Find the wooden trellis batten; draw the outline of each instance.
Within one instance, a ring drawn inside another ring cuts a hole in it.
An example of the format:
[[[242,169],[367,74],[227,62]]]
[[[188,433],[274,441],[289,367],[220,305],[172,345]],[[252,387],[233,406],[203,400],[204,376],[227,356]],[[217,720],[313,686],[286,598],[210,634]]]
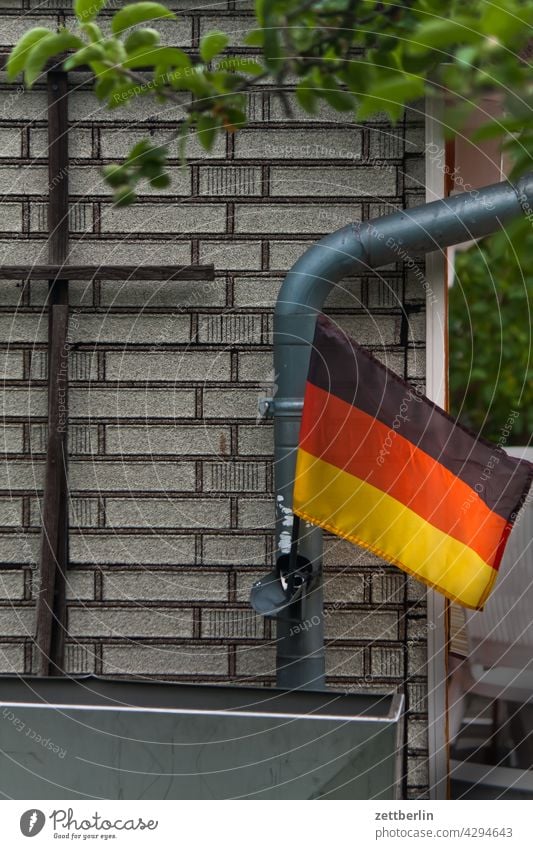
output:
[[[177,281],[210,281],[214,279],[214,266],[142,265],[77,265],[68,263],[69,222],[68,83],[67,72],[53,69],[47,71],[48,111],[48,265],[0,265],[0,279],[49,280],[48,313],[48,436],[44,488],[38,584],[36,596],[36,622],[35,641],[38,654],[38,674],[45,676],[63,674],[66,625],[65,589],[68,564],[68,451],[67,446],[68,402],[68,280],[112,279],[132,282],[144,280]],[[0,68],[5,65],[5,56],[0,56]]]

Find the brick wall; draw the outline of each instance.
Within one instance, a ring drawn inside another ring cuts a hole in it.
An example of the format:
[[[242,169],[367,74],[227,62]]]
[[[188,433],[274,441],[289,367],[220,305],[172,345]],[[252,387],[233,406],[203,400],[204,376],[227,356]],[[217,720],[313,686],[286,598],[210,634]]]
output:
[[[313,120],[297,110],[289,121],[269,85],[252,93],[253,119],[247,130],[221,140],[208,155],[193,141],[186,171],[173,161],[174,182],[168,191],[146,191],[137,206],[115,211],[101,177],[101,165],[120,155],[147,132],[161,139],[171,130],[178,110],[143,99],[124,111],[105,112],[93,101],[84,75],[71,74],[71,260],[81,262],[215,263],[216,282],[72,283],[70,433],[71,518],[67,661],[68,672],[153,676],[175,680],[274,683],[274,626],[251,613],[247,600],[252,581],[272,563],[272,427],[256,420],[257,401],[272,379],[272,309],[283,275],[311,242],[340,225],[424,202],[423,111],[414,110],[394,129],[381,119],[359,127],[326,110]],[[31,673],[34,618],[31,581],[36,571],[46,431],[46,284],[2,281],[0,288],[0,352],[4,450],[0,486],[0,659],[2,670]],[[327,666],[331,686],[381,691],[395,688],[406,693],[409,711],[407,795],[423,795],[427,784],[426,634],[425,597],[419,585],[367,553],[336,538],[325,539]],[[4,262],[46,261],[46,94],[42,85],[28,94],[2,80],[0,95],[0,178],[4,196],[0,215],[0,255]],[[398,264],[344,283],[329,300],[328,312],[397,372],[419,384],[424,376],[424,292],[418,277]],[[175,3],[185,13],[164,27],[169,42],[194,48],[201,33],[214,26],[233,32],[236,45],[250,25],[250,4],[227,1],[201,12],[201,2]],[[0,39],[5,49],[30,23],[62,21],[61,7],[54,1],[1,0]]]

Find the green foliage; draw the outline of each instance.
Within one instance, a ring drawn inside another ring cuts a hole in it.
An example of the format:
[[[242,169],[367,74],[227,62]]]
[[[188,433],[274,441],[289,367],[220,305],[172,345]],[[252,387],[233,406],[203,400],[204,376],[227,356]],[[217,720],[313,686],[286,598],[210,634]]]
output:
[[[528,167],[533,151],[533,94],[530,65],[517,57],[529,42],[533,15],[533,0],[501,0],[496,4],[480,0],[449,0],[444,14],[441,0],[408,0],[403,5],[366,0],[255,0],[256,26],[244,39],[259,55],[244,57],[221,56],[231,42],[227,34],[216,29],[202,36],[196,60],[178,48],[162,45],[158,29],[141,25],[163,19],[176,19],[176,15],[158,2],[135,2],[122,6],[111,18],[112,37],[105,36],[96,21],[107,0],[72,0],[80,32],[52,33],[41,27],[28,31],[13,49],[8,62],[8,75],[11,80],[23,71],[28,87],[38,78],[47,62],[68,51],[75,51],[65,61],[65,68],[89,66],[94,75],[96,97],[112,110],[138,96],[152,96],[159,102],[179,103],[185,115],[176,134],[182,150],[188,132],[197,132],[205,145],[212,146],[219,131],[234,132],[246,123],[247,103],[243,95],[258,79],[270,79],[279,89],[286,79],[297,79],[295,97],[301,108],[313,115],[323,101],[335,110],[364,120],[384,111],[394,123],[400,119],[406,105],[431,92],[447,89],[454,93],[459,106],[444,119],[452,131],[462,126],[475,101],[488,90],[501,92],[506,119],[492,122],[481,131],[503,139],[515,166],[514,176]],[[115,187],[122,199],[128,194],[121,189],[133,189],[139,173],[128,168],[121,172],[126,182]],[[285,107],[288,98],[280,92]]]
[[[487,438],[498,441],[507,422],[514,412],[512,434],[507,444],[529,444],[533,430],[532,308],[533,304],[533,222],[523,219],[498,234],[459,254],[456,260],[456,281],[450,290],[449,307],[450,371],[450,393],[451,411],[467,425]]]

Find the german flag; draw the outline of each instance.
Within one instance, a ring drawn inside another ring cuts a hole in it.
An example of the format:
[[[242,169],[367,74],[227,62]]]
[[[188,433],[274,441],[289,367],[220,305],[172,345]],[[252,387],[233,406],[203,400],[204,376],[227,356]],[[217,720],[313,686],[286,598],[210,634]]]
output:
[[[370,550],[467,608],[481,609],[492,588],[512,524],[531,486],[533,464],[509,457],[503,449],[478,438],[370,355],[325,317],[318,318],[305,394],[294,487],[294,512],[302,518]]]

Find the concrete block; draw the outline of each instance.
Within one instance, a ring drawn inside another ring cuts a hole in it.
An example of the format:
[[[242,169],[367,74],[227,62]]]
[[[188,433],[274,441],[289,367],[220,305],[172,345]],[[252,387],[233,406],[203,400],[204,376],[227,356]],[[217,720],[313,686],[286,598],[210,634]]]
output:
[[[361,676],[364,672],[364,649],[360,648],[336,648],[328,647],[326,651],[326,675],[332,677],[356,677]]]
[[[407,708],[412,713],[425,713],[427,710],[427,681],[422,682],[415,682],[407,684]]]
[[[408,316],[408,339],[409,343],[424,343],[426,336],[426,315],[424,310],[420,312],[410,313]]]
[[[380,678],[402,678],[404,671],[404,658],[403,647],[388,647],[372,646],[370,650],[371,665],[370,665],[372,677]]]
[[[393,573],[384,571],[372,575],[372,603],[383,604],[389,603],[398,604],[403,603],[405,584],[405,577],[401,572]]]
[[[338,324],[343,331],[357,340],[359,344],[371,346],[396,345],[400,344],[401,320],[401,315],[344,315],[338,317]]]
[[[17,526],[22,524],[22,500],[18,498],[1,497],[0,500],[0,526],[7,527]]]
[[[230,356],[229,352],[186,351],[188,352],[164,352],[158,353],[134,352],[110,352],[106,354],[106,379],[111,380],[128,380],[155,383],[161,381],[220,381],[229,380],[231,376]]]
[[[203,638],[218,639],[261,639],[264,635],[264,618],[255,614],[252,609],[225,609],[208,609],[202,610],[201,619],[201,633]]]
[[[92,643],[67,643],[65,645],[65,671],[71,675],[85,673],[91,673],[95,671],[96,651],[96,646]]]
[[[226,207],[222,204],[145,204],[131,205],[125,209],[110,207],[105,211],[101,222],[102,232],[176,233],[181,235],[191,233],[223,233],[226,229]]]
[[[0,672],[12,674],[23,674],[25,667],[25,658],[24,643],[17,644],[13,643],[0,643]]]
[[[163,462],[152,460],[148,463],[144,462],[106,462],[73,460],[69,465],[69,480],[72,493],[86,491],[104,492],[125,491],[129,492],[144,491],[158,492],[177,491],[195,491],[195,467],[193,462]],[[28,478],[31,471],[31,464],[20,464],[26,472]],[[16,469],[14,475],[15,480],[21,477],[20,469]]]
[[[253,499],[239,498],[238,505],[238,524],[239,528],[248,529],[265,529],[274,530],[275,508],[274,498],[258,499]]]
[[[71,418],[106,419],[142,418],[146,419],[194,417],[195,413],[195,390],[180,390],[173,387],[169,390],[146,389],[131,389],[118,386],[115,390],[95,388],[92,386],[87,388],[71,388],[69,396],[69,410]]]
[[[45,342],[47,338],[47,317],[40,313],[31,314],[19,312],[15,313],[0,313],[0,338],[11,345],[18,342],[27,343],[34,343]]]
[[[424,379],[426,374],[426,352],[425,348],[409,348],[407,354],[407,380],[420,379]]]
[[[57,16],[55,15],[29,17],[26,15],[0,15],[0,46],[13,46],[25,32],[31,27],[47,27],[52,31],[56,31],[57,25]]]
[[[41,195],[46,193],[48,186],[47,170],[44,166],[38,165],[3,165],[0,169],[0,180],[2,187],[4,196],[14,195]]]
[[[119,159],[127,155],[133,146],[147,136],[148,132],[129,127],[122,128],[101,128],[100,135],[101,154],[104,158]],[[218,136],[211,151],[206,151],[193,133],[187,138],[186,154],[187,160],[220,158],[225,160],[225,138],[222,134]],[[152,143],[164,145],[168,139],[168,130],[155,130],[151,128],[149,137]],[[175,148],[169,150],[171,156],[178,156]]]
[[[47,96],[45,91],[25,91],[21,83],[15,85],[10,85],[7,91],[0,92],[0,115],[2,119],[10,122],[30,119],[39,120],[46,120],[47,106]],[[27,19],[23,26],[28,27]]]
[[[0,232],[11,232],[22,233],[22,203],[4,203],[6,202],[0,204]]]
[[[403,280],[396,278],[376,277],[369,277],[368,286],[368,305],[371,309],[376,308],[401,309],[403,298]]]
[[[34,633],[34,623],[35,613],[33,608],[29,607],[21,607],[11,606],[7,608],[0,608],[0,634],[7,635],[14,637],[22,636],[27,637],[33,637]]]
[[[266,132],[262,129],[244,129],[235,135],[235,155],[237,159],[252,159],[267,160],[290,159],[318,160],[321,164],[326,159],[337,160],[360,160],[361,150],[361,131],[356,128],[334,128],[314,129],[310,132],[306,126],[299,129],[277,129]]]
[[[411,785],[423,786],[428,784],[429,778],[429,765],[427,755],[408,758],[407,777],[407,782]]]
[[[230,528],[230,505],[228,499],[209,498],[203,499],[155,499],[139,498],[119,499],[107,498],[106,503],[106,526],[111,527],[137,527],[195,528],[199,530],[207,528]]]
[[[212,344],[260,344],[262,340],[261,315],[257,314],[240,314],[231,312],[217,315],[199,315],[199,321],[198,338],[201,343]]]
[[[22,600],[24,597],[24,575],[22,569],[17,571],[5,570],[0,570],[0,598],[4,601],[9,601]]]
[[[226,291],[224,278],[209,282],[187,281],[151,281],[145,282],[101,281],[101,305],[116,307],[131,306],[144,308],[161,307],[217,306],[221,307],[225,305],[226,299]]]
[[[28,387],[24,388],[14,388],[5,389],[2,395],[0,403],[0,412],[2,416],[42,416],[46,415],[47,409],[47,392],[44,388]]]
[[[405,147],[404,140],[404,132],[402,127],[395,128],[388,126],[369,128],[369,157],[371,160],[394,159],[402,159]]]
[[[264,463],[256,462],[242,462],[231,460],[217,462],[203,462],[203,488],[205,492],[238,492],[242,491],[255,492],[264,492],[266,488],[266,467]]]
[[[227,573],[209,570],[209,573],[181,570],[171,571],[155,568],[151,570],[146,568],[141,571],[122,571],[114,570],[104,573],[103,600],[137,601],[226,601],[228,592],[227,585]]]
[[[227,566],[250,565],[263,565],[265,561],[265,542],[263,536],[237,536],[233,534],[229,536],[218,536],[204,535],[203,560],[204,565]]]
[[[0,130],[0,159],[10,157],[21,157],[21,146],[22,140],[21,129],[18,127],[2,127]],[[5,92],[0,93],[0,117],[1,115],[1,108],[3,104]]]
[[[265,574],[264,568],[262,569],[254,570],[246,569],[246,571],[240,571],[236,570],[236,600],[242,602],[249,602],[252,585]]]
[[[20,380],[23,376],[23,356],[22,351],[0,351],[0,379],[4,381],[7,380]]]
[[[70,124],[68,133],[69,155],[71,159],[87,159],[92,158],[92,134],[91,129],[82,129]],[[32,159],[43,158],[47,159],[48,155],[48,135],[47,130],[43,128],[31,127],[30,132],[30,156]],[[77,98],[78,92],[70,95],[71,98]]]
[[[305,166],[296,167],[272,166],[270,180],[270,194],[275,197],[279,196],[340,197],[370,197],[393,196],[397,194],[396,177],[396,168],[377,166],[372,167],[358,166],[319,167]]]
[[[255,454],[266,455],[271,455],[273,452],[273,427],[271,423],[266,422],[256,426],[241,425],[238,429],[238,453],[241,455],[251,455]]]
[[[0,454],[18,453],[22,453],[23,449],[23,429],[21,424],[16,425],[4,425],[0,430]],[[0,469],[5,468],[5,463],[0,463]]]
[[[238,357],[238,369],[239,381],[253,382],[261,384],[262,392],[256,393],[256,398],[265,396],[275,391],[275,376],[273,370],[273,356],[271,352],[262,352],[239,352]]]
[[[73,341],[82,343],[95,341],[99,343],[147,344],[184,343],[190,341],[190,320],[188,316],[174,313],[151,315],[147,314],[137,315],[115,315],[108,313],[104,315],[84,315],[74,327],[71,322]]]
[[[192,610],[181,608],[148,608],[143,610],[138,608],[107,608],[99,605],[97,608],[80,608],[70,607],[68,614],[68,630],[70,635],[74,637],[90,636],[107,637],[192,637]]]
[[[228,453],[230,442],[229,427],[207,427],[203,425],[161,425],[131,426],[106,426],[106,453],[124,455],[147,454],[198,455],[209,454],[223,455]]]
[[[234,305],[237,307],[248,307],[253,306],[270,307],[274,307],[282,282],[282,278],[256,278],[236,277],[234,283]]]
[[[231,238],[226,241],[204,240],[200,243],[199,258],[199,263],[214,263],[218,271],[227,270],[260,270],[262,264],[261,243],[257,241],[235,241]]]
[[[261,168],[252,166],[237,167],[229,166],[206,166],[199,169],[199,196],[228,196],[232,197],[239,196],[261,196],[262,183]]]
[[[407,739],[408,749],[412,751],[421,750],[427,750],[428,744],[428,730],[426,722],[419,720],[411,720],[407,723]]]
[[[407,659],[408,667],[407,672],[409,677],[426,677],[428,673],[427,643],[421,643],[419,644],[413,644],[409,645]]]
[[[144,564],[156,564],[183,565],[194,563],[194,536],[144,534],[128,535],[110,534],[92,534],[85,532],[71,535],[70,544],[70,556],[72,564]]]
[[[410,188],[415,189],[424,190],[425,186],[425,162],[423,158],[419,157],[411,157],[406,160],[405,167],[405,176],[404,180],[406,189]],[[423,203],[423,200],[419,200],[418,203]]]
[[[327,570],[324,576],[324,599],[326,603],[335,605],[349,603],[361,603],[366,601],[366,576],[362,574],[352,574],[345,572],[337,573]]]
[[[269,242],[269,266],[271,270],[286,273],[303,254],[309,249],[316,239],[311,238],[307,241],[279,241],[273,240]],[[347,219],[344,223],[348,223]]]
[[[69,233],[91,234],[93,230],[94,217],[92,204],[80,201],[70,205],[69,210]],[[48,233],[48,207],[46,203],[32,202],[30,205],[30,232]],[[84,288],[91,290],[93,286],[89,282]],[[42,286],[46,281],[40,281]],[[69,302],[73,303],[72,299],[69,298]]]
[[[20,308],[23,292],[24,283],[21,281],[2,279],[0,283],[0,306],[13,307]],[[2,361],[2,358],[6,352],[1,352],[0,357],[0,365]]]
[[[95,240],[86,238],[78,241],[72,240],[70,246],[69,261],[73,263],[98,265],[99,264],[124,264],[141,265],[145,264],[160,265],[166,264],[189,265],[191,260],[190,242],[173,240],[152,242],[142,239]],[[41,261],[45,262],[46,258],[43,250]],[[0,256],[2,246],[0,242]],[[12,260],[16,262],[25,260]]]
[[[91,571],[85,571],[69,569],[66,576],[66,596],[69,601],[81,600],[85,601],[94,600],[95,595],[94,578],[94,573]]]
[[[201,37],[213,30],[219,30],[225,33],[229,36],[229,47],[240,47],[245,45],[245,38],[257,25],[256,18],[249,16],[225,16],[223,17],[209,16],[202,14],[200,17],[200,31]],[[218,58],[223,62],[223,56]],[[217,12],[220,7],[217,3]]]
[[[238,676],[255,677],[275,677],[276,673],[276,655],[274,646],[261,645],[257,646],[237,645],[235,649],[236,665],[236,671]]]
[[[191,676],[206,675],[228,675],[228,651],[226,647],[220,646],[184,645],[157,646],[145,645],[141,643],[133,646],[103,646],[103,674],[130,674]]]
[[[0,459],[0,489],[8,490],[11,493],[21,490],[34,490],[42,487],[44,471],[44,465],[42,461],[37,462],[32,460],[28,461],[7,461]]]
[[[204,415],[208,418],[241,419],[257,419],[258,413],[258,391],[253,389],[249,390],[236,387],[235,389],[205,389],[203,395],[203,407]]]
[[[141,213],[135,214],[134,210],[146,207],[146,227],[141,232],[162,232],[157,227],[158,220],[164,221],[166,232],[175,219],[174,207],[178,204],[169,203],[158,210],[154,204],[138,204],[121,210],[124,215],[119,217],[115,214],[120,211],[107,205],[103,207],[102,223],[104,231],[126,231],[140,229],[135,226]],[[102,167],[97,165],[72,166],[69,173],[69,190],[72,195],[80,195],[85,197],[100,196],[111,197],[113,191],[105,179]],[[168,166],[167,171],[171,179],[171,184],[165,189],[152,188],[147,181],[140,182],[136,191],[139,197],[164,196],[191,196],[191,179],[190,170],[179,167]]]
[[[384,612],[377,610],[366,610],[368,611],[350,612],[336,611],[325,620],[325,631],[327,638],[342,640],[360,640],[364,639],[377,640],[398,640],[398,616],[397,612]]]
[[[317,209],[317,204],[265,204],[237,204],[235,208],[235,229],[237,233],[279,233],[283,234],[306,233],[328,233],[341,227],[353,221],[361,221],[361,208],[359,204],[335,205],[331,204]]]

